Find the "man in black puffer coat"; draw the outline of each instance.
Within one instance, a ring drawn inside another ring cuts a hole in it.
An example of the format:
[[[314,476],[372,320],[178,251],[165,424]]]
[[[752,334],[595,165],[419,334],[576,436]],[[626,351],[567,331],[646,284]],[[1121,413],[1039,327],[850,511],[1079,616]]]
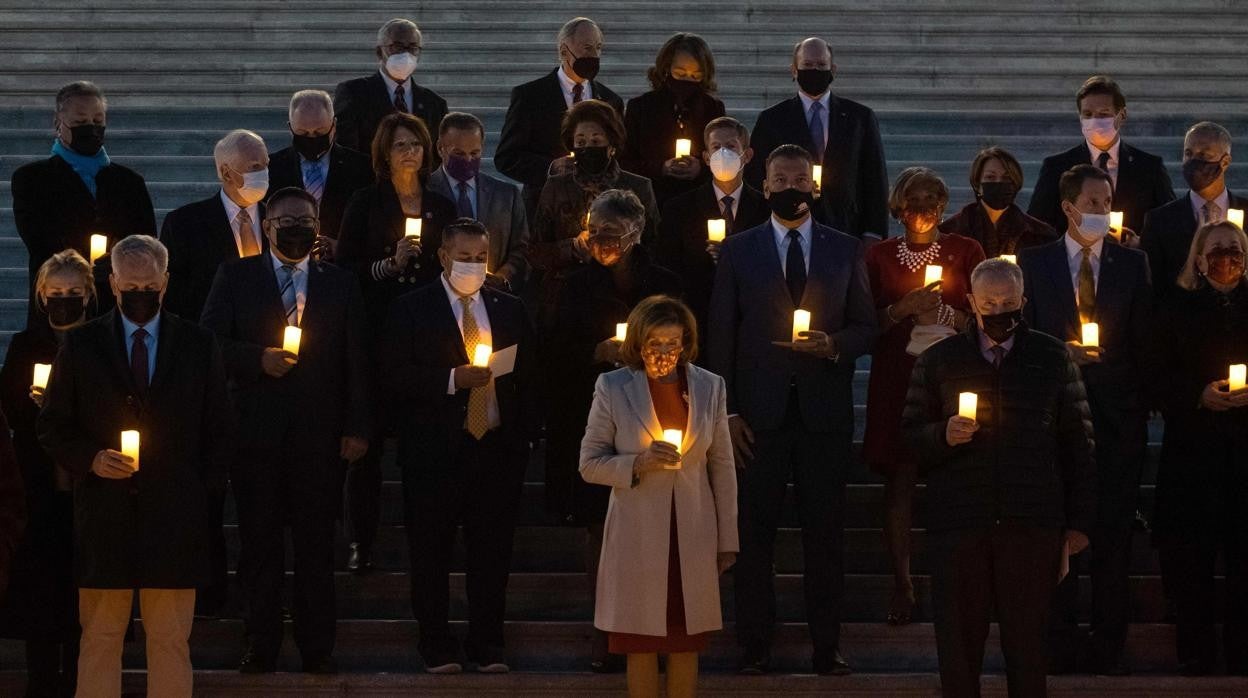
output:
[[[1017,265],[999,258],[985,261],[973,271],[971,302],[977,317],[964,332],[934,345],[919,357],[911,377],[903,419],[903,431],[927,479],[928,550],[933,562],[932,592],[942,688],[945,696],[979,696],[979,678],[990,616],[994,610],[1000,627],[1010,697],[1045,695],[1047,613],[1066,556],[1084,548],[1095,513],[1092,428],[1082,380],[1062,341],[1029,329],[1022,323],[1023,277]],[[976,393],[978,402],[975,419],[959,416],[960,393]]]

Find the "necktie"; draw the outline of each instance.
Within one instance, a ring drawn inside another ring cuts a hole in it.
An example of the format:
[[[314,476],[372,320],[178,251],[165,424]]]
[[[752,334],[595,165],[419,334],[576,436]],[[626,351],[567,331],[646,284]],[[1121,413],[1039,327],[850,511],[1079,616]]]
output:
[[[572,100],[574,104],[582,101],[584,90],[583,83],[574,83],[572,90]]]
[[[1077,305],[1081,323],[1091,322],[1095,321],[1095,282],[1091,262],[1091,252],[1090,248],[1085,247],[1081,249],[1082,257],[1079,270]]]
[[[145,340],[149,335],[145,329],[139,328],[132,333],[131,368],[133,379],[140,392],[145,394],[149,385],[149,362],[148,351]]]
[[[303,173],[304,187],[305,191],[315,197],[318,203],[321,201],[324,189],[324,180],[320,163],[315,161],[305,161],[303,164]]]
[[[994,368],[999,368],[1007,351],[1003,346],[996,345],[991,348],[991,350],[994,356],[993,363]]]
[[[400,83],[396,87],[394,91],[394,99],[393,101],[396,111],[403,113],[408,113],[409,111],[406,103],[404,85]]]
[[[1207,201],[1202,208],[1203,218],[1202,224],[1207,224],[1215,222],[1220,222],[1222,219],[1222,212],[1220,207],[1215,201]]]
[[[469,195],[469,187],[467,182],[460,182],[458,185],[458,196],[457,203],[458,215],[461,217],[472,218],[476,217],[473,209],[472,202]]]
[[[789,242],[786,258],[786,281],[794,307],[799,307],[803,296],[807,278],[807,273],[805,265],[805,260],[800,242],[800,232],[793,228],[788,235]]]
[[[248,257],[253,256],[259,253],[259,246],[255,238],[255,234],[253,230],[251,218],[246,209],[241,209],[235,219],[236,227],[240,243],[240,257]]]
[[[721,200],[723,208],[722,214],[725,221],[725,229],[730,232],[735,232],[735,218],[733,212],[733,204],[734,200],[732,196],[726,195]]]
[[[1103,151],[1098,157],[1097,163],[1099,168],[1108,173],[1109,171],[1109,165],[1110,155],[1107,151]]]
[[[279,270],[280,293],[283,303],[285,313],[286,325],[297,326],[299,322],[297,297],[294,276],[299,271],[295,266],[283,264]]]
[[[470,391],[467,414],[464,427],[475,439],[480,440],[489,429],[487,408],[486,393],[488,386],[475,388]],[[472,297],[460,297],[463,307],[462,326],[464,343],[467,355],[472,358],[479,339],[479,330],[472,309]]]
[[[822,115],[823,106],[821,102],[815,101],[811,107],[810,128],[811,140],[813,147],[812,155],[817,163],[821,163],[823,158],[826,146],[824,132],[824,121]]]

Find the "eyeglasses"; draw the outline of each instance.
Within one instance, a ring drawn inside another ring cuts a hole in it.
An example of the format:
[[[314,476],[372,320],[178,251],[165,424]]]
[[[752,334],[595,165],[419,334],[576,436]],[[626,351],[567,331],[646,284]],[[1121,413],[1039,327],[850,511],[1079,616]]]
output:
[[[388,55],[394,55],[400,53],[406,52],[418,55],[422,52],[422,48],[420,44],[416,43],[403,44],[391,43],[383,47]]]
[[[304,227],[313,227],[318,223],[318,218],[313,216],[296,217],[290,216],[282,216],[275,218],[271,218],[265,219],[279,227],[292,227],[297,225]]]
[[[621,249],[627,245],[629,236],[623,235],[595,234],[588,237],[588,244],[605,251],[611,251]]]

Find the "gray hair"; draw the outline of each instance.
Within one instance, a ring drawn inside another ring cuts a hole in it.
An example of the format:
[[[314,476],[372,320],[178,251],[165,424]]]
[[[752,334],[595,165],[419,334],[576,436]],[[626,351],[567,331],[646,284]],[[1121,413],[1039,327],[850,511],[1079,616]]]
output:
[[[382,25],[377,34],[377,47],[384,46],[390,30],[399,27],[409,27],[415,32],[418,42],[423,42],[423,36],[417,25],[409,19],[396,18],[388,21]]]
[[[288,114],[291,119],[300,108],[318,106],[325,110],[331,118],[335,115],[332,98],[326,91],[314,89],[305,89],[293,94],[290,101]]]
[[[630,232],[638,231],[644,226],[646,210],[636,194],[632,191],[620,189],[611,189],[603,192],[596,197],[590,205],[590,215],[593,220],[614,220],[623,222]]]
[[[566,22],[560,29],[557,35],[557,48],[562,46],[566,42],[570,41],[581,28],[587,25],[592,27],[601,33],[600,27],[592,20],[586,17],[580,17],[578,16]]]
[[[998,257],[984,260],[975,267],[971,273],[972,294],[982,279],[990,278],[994,280],[1000,280],[1009,281],[1021,291],[1024,287],[1024,279],[1022,270],[1018,265],[1006,259]]]
[[[237,129],[228,133],[215,144],[213,154],[215,163],[218,168],[229,159],[238,153],[244,143],[253,143],[258,144],[262,150],[265,146],[263,139],[253,131],[242,129]]]
[[[57,115],[62,113],[69,100],[80,97],[92,97],[100,99],[107,108],[107,101],[101,89],[91,81],[74,81],[60,88],[56,95],[55,107]]]
[[[1224,127],[1216,123],[1209,121],[1202,121],[1189,128],[1184,137],[1185,142],[1190,138],[1195,137],[1212,140],[1222,147],[1225,153],[1229,154],[1231,150],[1232,138],[1230,132]]]
[[[131,261],[140,258],[145,258],[151,260],[162,274],[166,272],[168,267],[168,250],[160,241],[153,237],[146,235],[136,234],[124,238],[113,245],[111,252],[114,270],[118,267],[123,260]]]

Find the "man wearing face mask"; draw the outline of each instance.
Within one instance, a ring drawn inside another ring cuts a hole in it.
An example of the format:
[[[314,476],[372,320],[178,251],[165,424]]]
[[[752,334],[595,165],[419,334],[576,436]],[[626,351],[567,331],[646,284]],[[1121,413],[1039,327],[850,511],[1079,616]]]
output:
[[[368,153],[379,123],[388,114],[399,112],[412,114],[422,119],[431,130],[447,113],[447,102],[432,90],[418,85],[413,77],[422,51],[423,36],[415,23],[405,19],[391,19],[378,30],[375,52],[378,62],[378,71],[372,75],[340,82],[336,88],[333,101],[337,116],[337,143],[362,153]]]
[[[560,65],[545,76],[514,88],[495,154],[495,164],[499,172],[521,183],[528,219],[533,222],[542,188],[556,161],[558,173],[571,167],[559,128],[565,113],[571,106],[584,100],[597,99],[610,105],[623,118],[624,104],[620,97],[597,80],[603,44],[603,33],[590,18],[577,17],[563,24],[557,35],[557,48]]]
[[[371,410],[363,299],[355,276],[348,271],[309,259],[318,233],[315,198],[303,189],[285,188],[270,196],[263,223],[269,252],[221,265],[203,312],[202,324],[220,337],[233,403],[239,409],[239,452],[231,472],[238,512],[241,544],[239,579],[245,597],[247,650],[240,664],[241,673],[273,672],[282,640],[282,589],[286,572],[283,526],[290,525],[295,571],[293,610],[296,639],[306,673],[334,673],[335,610],[333,540],[344,464],[356,461],[367,452]],[[282,349],[284,332],[289,325],[303,328],[298,354]]]
[[[1064,173],[1079,164],[1095,165],[1110,175],[1113,186],[1115,210],[1123,212],[1125,227],[1136,233],[1142,230],[1145,214],[1175,198],[1170,178],[1161,157],[1147,153],[1122,141],[1121,132],[1127,118],[1126,99],[1118,84],[1107,75],[1094,75],[1086,80],[1075,95],[1084,142],[1062,153],[1046,157],[1038,175],[1027,213],[1058,230],[1066,229],[1066,218],[1061,205],[1060,180]]]
[[[932,596],[942,691],[947,696],[979,696],[979,675],[992,611],[1000,625],[1010,697],[1046,696],[1045,634],[1048,609],[1061,572],[1063,547],[1072,554],[1084,548],[1096,517],[1092,428],[1079,369],[1063,342],[1029,328],[1023,319],[1024,283],[1022,270],[1000,258],[983,261],[972,271],[970,302],[976,318],[964,332],[933,345],[919,356],[911,376],[902,423],[906,443],[919,457],[920,474],[925,476],[929,560],[933,567]],[[975,393],[978,405],[975,419],[959,416],[960,393]]]
[[[702,136],[707,148],[700,156],[712,175],[709,181],[668,201],[663,207],[659,231],[659,262],[676,273],[684,280],[686,302],[698,320],[699,326],[705,329],[714,275],[715,261],[720,249],[719,243],[708,241],[707,220],[724,220],[725,236],[731,236],[761,224],[771,215],[766,200],[760,192],[744,182],[745,168],[755,155],[750,145],[749,131],[733,117],[720,117],[708,123]],[[706,332],[700,335],[705,342]]]
[[[812,36],[794,46],[791,74],[798,87],[798,95],[772,106],[760,113],[753,129],[754,149],[766,154],[783,144],[796,144],[806,149],[822,167],[822,181],[814,214],[819,222],[857,237],[883,238],[887,236],[889,182],[877,117],[869,107],[833,94],[830,89],[836,70],[831,46],[822,39]],[[755,187],[762,187],[766,174],[763,161],[757,159],[747,167],[746,180]]]
[[[437,145],[442,166],[429,175],[429,188],[455,202],[459,216],[478,220],[486,227],[490,234],[489,272],[507,291],[518,292],[528,274],[527,252],[529,231],[521,194],[516,185],[480,172],[485,134],[485,126],[476,116],[462,112],[452,112],[446,116],[438,127]]]
[[[320,90],[304,90],[295,93],[290,100],[288,125],[292,134],[292,145],[271,154],[269,163],[270,189],[276,191],[289,187],[301,188],[311,194],[317,202],[321,230],[312,257],[331,261],[346,204],[354,192],[373,183],[374,179],[369,156],[336,143],[337,129],[333,103],[328,93]]]
[[[436,281],[398,299],[391,306],[383,341],[381,371],[396,413],[410,555],[412,603],[420,626],[419,650],[428,673],[460,673],[469,661],[481,673],[508,672],[504,649],[503,624],[514,527],[531,437],[535,434],[533,335],[520,299],[484,286],[489,243],[486,228],[472,219],[460,219],[443,229],[438,257],[444,271]],[[469,624],[465,648],[450,630],[448,580],[457,525],[462,522],[465,531]],[[491,348],[497,357],[488,368],[474,364],[480,344]],[[504,350],[515,353],[510,360],[497,355]]]
[[[50,158],[24,165],[13,172],[11,183],[14,223],[29,255],[29,277],[31,285],[28,325],[46,322],[39,314],[32,283],[42,262],[68,247],[85,256],[89,253],[91,234],[105,234],[112,241],[131,234],[155,235],[156,227],[153,206],[143,178],[132,170],[111,161],[104,146],[107,117],[107,102],[100,88],[90,82],[78,81],[64,86],[57,93],[53,118],[54,139]],[[106,269],[97,278],[107,276]]]
[[[1061,674],[1080,669],[1099,674],[1122,675],[1129,672],[1123,657],[1130,606],[1129,571],[1134,520],[1147,441],[1147,402],[1144,396],[1144,351],[1149,338],[1152,293],[1147,257],[1143,252],[1106,242],[1112,189],[1108,174],[1092,165],[1079,165],[1062,176],[1061,187],[1067,230],[1061,241],[1023,251],[1018,260],[1024,274],[1027,302],[1023,315],[1029,327],[1065,341],[1072,360],[1078,365],[1087,390],[1095,438],[1097,473],[1097,502],[1095,526],[1089,532],[1091,540],[1092,612],[1091,638],[1084,638],[1078,624],[1078,574],[1069,575],[1059,587],[1050,630],[1050,671]],[[1095,347],[1082,344],[1082,323],[1097,322],[1100,340]]]
[[[1231,134],[1219,124],[1207,121],[1194,124],[1184,136],[1182,160],[1183,177],[1189,186],[1189,194],[1147,212],[1141,233],[1141,248],[1147,253],[1153,276],[1155,302],[1160,308],[1176,290],[1175,282],[1186,260],[1196,230],[1200,226],[1225,220],[1229,209],[1248,210],[1248,200],[1229,191],[1226,185],[1226,176],[1231,163]]]
[[[122,239],[112,247],[110,285],[116,301],[116,309],[69,332],[53,366],[38,424],[40,442],[54,462],[74,475],[75,562],[82,633],[76,695],[103,698],[121,695],[123,642],[136,588],[147,649],[147,691],[153,695],[189,698],[192,694],[193,673],[188,643],[198,587],[210,578],[209,493],[224,489],[232,445],[231,412],[221,351],[212,332],[161,308],[168,282],[166,249],[153,237],[138,235]],[[139,458],[120,452],[122,431],[139,431]]]
[[[796,145],[784,145],[767,156],[765,192],[772,215],[769,221],[727,239],[721,247],[709,312],[708,368],[727,380],[729,423],[739,476],[741,550],[735,569],[737,636],[743,652],[740,673],[757,674],[768,672],[775,619],[773,556],[778,514],[789,481],[797,482],[805,573],[806,611],[813,643],[812,668],[819,674],[845,675],[851,670],[839,652],[841,600],[844,576],[844,501],[847,470],[851,467],[854,417],[852,387],[855,359],[871,350],[879,326],[859,240],[812,220],[814,206],[811,155]],[[810,331],[794,337],[794,312],[799,309],[810,312]]]

